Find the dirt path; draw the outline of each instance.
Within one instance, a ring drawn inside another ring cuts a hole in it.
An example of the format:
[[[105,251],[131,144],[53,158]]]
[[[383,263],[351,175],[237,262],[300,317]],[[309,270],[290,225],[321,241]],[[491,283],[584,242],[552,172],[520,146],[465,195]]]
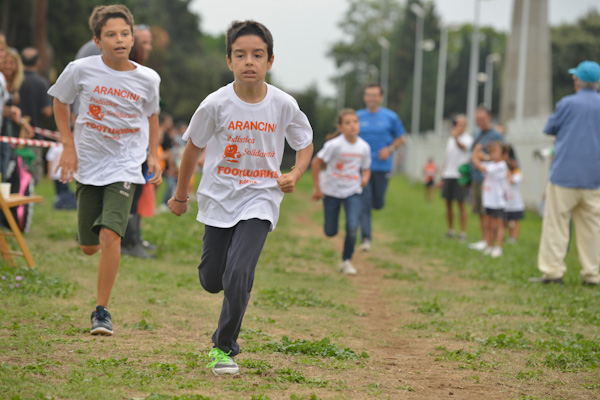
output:
[[[432,268],[420,269],[415,259],[409,256],[404,256],[400,259],[389,250],[393,243],[386,243],[386,238],[375,237],[373,252],[367,253],[360,252],[357,248],[353,258],[353,264],[359,273],[351,278],[358,294],[353,305],[362,316],[358,317],[359,330],[353,346],[367,349],[370,356],[368,369],[348,379],[366,386],[370,383],[377,382],[377,389],[383,397],[414,399],[474,399],[503,400],[518,397],[519,393],[518,388],[506,387],[497,373],[464,369],[458,369],[457,363],[436,361],[433,354],[440,345],[452,349],[457,343],[447,339],[431,338],[414,338],[401,327],[407,324],[417,322],[419,317],[409,309],[395,306],[391,302],[415,302],[421,299],[411,298],[401,292],[390,296],[390,291],[398,289],[398,281],[384,279],[385,270],[376,267],[377,262],[388,260],[418,271],[428,285],[443,287],[448,281],[440,282]],[[323,228],[310,218],[310,212],[297,216],[298,227],[297,232],[303,236],[313,235]],[[335,250],[341,254],[345,232],[341,231],[336,238],[328,239]],[[470,286],[475,283],[451,277],[450,280],[456,279],[461,286]],[[414,284],[409,281],[399,286]]]

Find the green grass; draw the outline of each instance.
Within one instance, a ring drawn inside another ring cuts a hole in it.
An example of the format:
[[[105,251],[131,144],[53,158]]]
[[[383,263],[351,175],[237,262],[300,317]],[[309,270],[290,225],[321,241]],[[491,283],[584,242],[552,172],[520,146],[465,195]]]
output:
[[[581,286],[576,246],[573,241],[566,260],[568,267],[564,286],[543,286],[527,283],[527,277],[539,275],[536,265],[541,219],[529,212],[522,224],[518,245],[505,245],[503,258],[488,259],[445,236],[444,209],[442,201],[424,202],[422,187],[397,176],[391,180],[385,209],[374,213],[374,251],[356,256],[360,275],[355,280],[337,273],[342,238],[327,240],[322,233],[322,211],[319,204],[310,202],[311,182],[307,174],[294,193],[284,198],[279,226],[269,236],[258,265],[253,291],[240,336],[242,352],[237,359],[243,374],[235,378],[215,378],[206,367],[211,335],[218,320],[222,295],[209,295],[199,287],[196,267],[200,259],[203,226],[195,221],[195,202],[185,217],[162,214],[143,220],[144,238],[157,245],[157,259],[143,260],[123,257],[111,300],[115,336],[108,338],[89,336],[89,315],[95,303],[97,256],[83,256],[75,241],[76,213],[52,210],[52,187],[47,180],[35,189],[47,200],[35,208],[34,221],[25,238],[38,266],[31,271],[20,258],[16,268],[0,263],[0,386],[3,398],[152,399],[230,399],[412,398],[438,398],[449,394],[435,390],[451,382],[455,397],[502,389],[506,399],[600,399],[600,335],[599,290]],[[471,217],[468,227],[469,240],[478,240],[477,221]],[[443,366],[447,380],[429,372]],[[372,267],[368,277],[360,274],[366,262]]]

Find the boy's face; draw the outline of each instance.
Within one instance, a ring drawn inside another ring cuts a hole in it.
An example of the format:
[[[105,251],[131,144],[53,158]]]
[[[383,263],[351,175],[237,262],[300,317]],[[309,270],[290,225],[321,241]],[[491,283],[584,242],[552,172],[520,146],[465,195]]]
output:
[[[239,36],[232,44],[231,49],[231,58],[227,58],[228,67],[234,74],[235,81],[243,85],[251,86],[263,83],[267,72],[271,69],[274,59],[274,54],[269,60],[268,55],[267,45],[260,36],[252,35]]]
[[[95,43],[102,52],[103,56],[110,62],[120,62],[128,60],[129,54],[134,43],[134,39],[130,25],[122,18],[109,18],[102,28],[100,38],[94,37]]]

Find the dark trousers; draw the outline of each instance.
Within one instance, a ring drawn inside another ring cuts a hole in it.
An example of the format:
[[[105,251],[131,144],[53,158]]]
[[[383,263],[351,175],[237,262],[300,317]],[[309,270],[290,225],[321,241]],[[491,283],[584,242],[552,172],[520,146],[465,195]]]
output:
[[[217,293],[224,290],[224,298],[217,328],[212,337],[214,345],[227,353],[231,351],[230,356],[236,356],[239,352],[239,346],[237,340],[252,288],[256,266],[270,227],[270,221],[255,219],[241,221],[232,228],[218,228],[210,226],[206,226],[203,240],[201,261],[198,267],[200,282],[204,289],[211,293]]]
[[[371,176],[369,182],[364,188],[361,196],[362,202],[362,211],[360,223],[361,227],[361,237],[363,242],[366,239],[371,240],[372,235],[371,230],[371,210],[374,209],[378,210],[383,209],[385,197],[390,176],[390,172],[375,171],[371,171]]]

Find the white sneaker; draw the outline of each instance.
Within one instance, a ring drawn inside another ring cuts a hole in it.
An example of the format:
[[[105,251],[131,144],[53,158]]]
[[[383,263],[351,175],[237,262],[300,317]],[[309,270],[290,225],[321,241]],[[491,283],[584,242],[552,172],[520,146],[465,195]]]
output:
[[[488,246],[488,247],[485,248],[485,250],[483,250],[483,254],[486,256],[487,256],[491,255],[493,248]]]
[[[359,249],[360,251],[365,252],[369,252],[371,249],[371,241],[368,239],[364,239],[362,243],[360,244]]]
[[[344,260],[340,265],[340,272],[347,275],[356,275],[357,271],[353,266],[350,261],[351,260]]]
[[[493,258],[497,258],[502,256],[502,248],[498,246],[494,247],[493,247],[489,255]]]
[[[468,248],[473,250],[484,251],[487,247],[487,242],[484,240],[480,240],[482,241],[475,242],[468,245]]]

